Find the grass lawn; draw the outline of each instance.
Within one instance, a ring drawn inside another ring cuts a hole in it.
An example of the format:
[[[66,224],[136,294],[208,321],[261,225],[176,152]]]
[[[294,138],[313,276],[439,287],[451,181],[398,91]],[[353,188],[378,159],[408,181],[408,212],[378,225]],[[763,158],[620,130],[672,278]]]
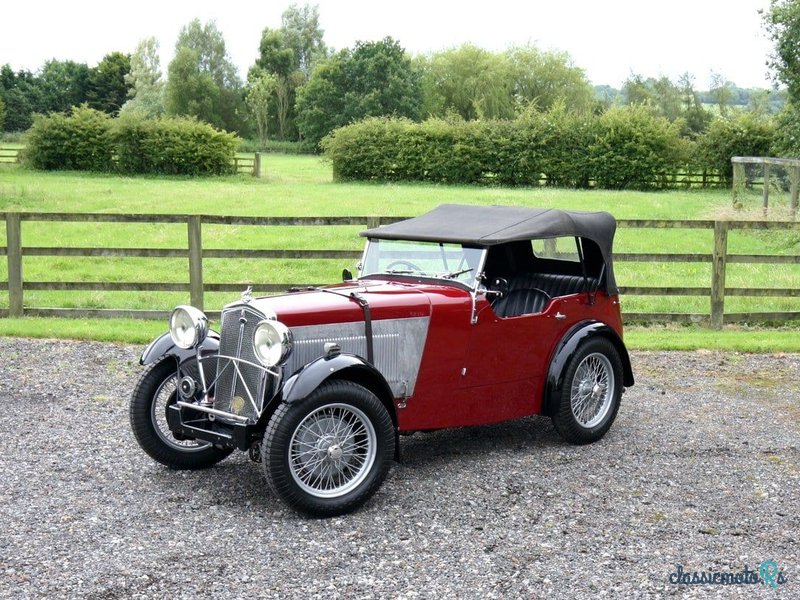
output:
[[[545,206],[584,210],[608,210],[618,218],[667,219],[759,218],[759,211],[732,212],[728,190],[683,190],[664,192],[641,192],[539,188],[505,188],[419,184],[333,183],[330,164],[315,156],[267,154],[263,156],[265,177],[259,180],[243,175],[219,178],[144,177],[29,171],[16,166],[0,165],[0,211],[214,214],[261,216],[417,215],[443,202]],[[132,281],[184,282],[188,280],[186,259],[27,257],[23,260],[25,281]],[[25,246],[187,247],[185,224],[106,224],[25,222],[22,233]],[[203,226],[203,246],[210,248],[325,249],[361,250],[358,226],[298,227]],[[204,259],[205,283],[320,283],[337,281],[343,267],[353,268],[351,260],[241,260]],[[25,292],[25,305],[44,307],[166,309],[189,300],[186,292]],[[164,327],[160,324],[26,319],[20,322],[6,319],[0,322],[0,335],[68,336],[141,341]],[[618,262],[615,267],[620,286],[710,286],[710,265],[702,263],[644,263]],[[712,232],[700,230],[638,230],[619,228],[614,249],[619,252],[712,252]],[[800,265],[730,265],[727,278],[728,287],[800,288]],[[629,341],[637,347],[650,348],[661,338],[665,347],[737,347],[702,329],[681,328],[665,330],[630,328]],[[731,231],[728,252],[754,254],[797,254],[798,233]],[[632,312],[709,312],[709,299],[704,297],[625,296],[622,310]],[[800,311],[800,298],[728,298],[726,311]],[[237,295],[208,292],[205,306],[216,308]],[[782,350],[791,346],[791,336],[771,329],[756,335],[781,341]],[[741,338],[755,335],[752,331],[731,331],[724,334]],[[5,260],[0,259],[0,281],[7,279]],[[7,293],[0,290],[0,307],[7,306]],[[0,246],[5,245],[5,227],[0,228]],[[769,347],[753,341],[753,349]]]

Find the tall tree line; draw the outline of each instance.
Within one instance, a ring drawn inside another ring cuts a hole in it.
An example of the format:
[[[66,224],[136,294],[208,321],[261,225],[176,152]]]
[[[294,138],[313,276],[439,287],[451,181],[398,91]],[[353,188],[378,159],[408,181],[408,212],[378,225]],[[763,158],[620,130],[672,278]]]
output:
[[[335,128],[369,116],[397,116],[419,121],[431,118],[474,120],[513,119],[534,112],[549,111],[555,107],[575,113],[599,113],[616,104],[643,105],[671,121],[679,123],[684,136],[691,139],[706,131],[713,119],[728,117],[746,103],[753,114],[768,115],[781,105],[781,94],[739,89],[720,74],[712,73],[708,91],[699,91],[688,72],[675,81],[632,74],[620,90],[607,86],[591,87],[584,71],[564,52],[544,51],[531,45],[513,47],[503,52],[492,52],[471,44],[411,57],[396,39],[358,42],[352,47],[335,51],[325,43],[318,7],[292,5],[284,11],[279,27],[265,27],[257,44],[258,55],[243,81],[229,58],[223,35],[214,22],[191,21],[181,31],[175,44],[173,58],[162,72],[156,38],[143,39],[131,55],[112,51],[95,67],[69,61],[49,60],[38,72],[14,71],[8,64],[0,68],[0,126],[7,131],[23,131],[30,126],[33,114],[61,111],[83,103],[112,115],[133,113],[149,117],[164,115],[188,115],[244,136],[257,136],[263,144],[270,140],[304,141],[313,146]],[[776,44],[772,64],[778,81],[787,86],[791,107],[800,104],[800,33],[800,9],[794,0],[773,0],[761,18]]]

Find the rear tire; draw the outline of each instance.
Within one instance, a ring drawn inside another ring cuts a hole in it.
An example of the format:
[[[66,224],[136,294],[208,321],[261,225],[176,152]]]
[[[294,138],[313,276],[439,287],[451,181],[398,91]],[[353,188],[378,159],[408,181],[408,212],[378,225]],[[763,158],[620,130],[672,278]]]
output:
[[[574,444],[585,444],[594,442],[602,438],[607,432],[615,419],[621,402],[623,374],[622,362],[614,345],[609,339],[599,337],[590,339],[581,344],[567,367],[557,409],[552,418],[555,428],[564,439]]]
[[[152,458],[158,462],[174,469],[201,469],[210,467],[230,455],[233,449],[219,448],[209,443],[192,440],[179,440],[174,437],[168,427],[166,419],[166,408],[177,401],[177,373],[175,361],[168,358],[147,368],[136,383],[131,399],[129,415],[134,436],[142,449]]]
[[[271,418],[262,442],[262,470],[271,489],[292,508],[315,517],[329,517],[355,511],[376,492],[388,473],[395,451],[394,427],[388,411],[374,394],[360,385],[346,380],[326,381],[306,398],[289,404],[280,404]]]

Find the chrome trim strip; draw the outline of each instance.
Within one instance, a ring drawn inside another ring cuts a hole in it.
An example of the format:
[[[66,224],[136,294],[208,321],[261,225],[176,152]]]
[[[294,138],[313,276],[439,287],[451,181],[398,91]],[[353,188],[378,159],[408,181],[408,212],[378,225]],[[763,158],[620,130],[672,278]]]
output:
[[[207,407],[182,401],[177,401],[176,405],[183,408],[187,408],[203,412],[224,418],[233,420],[244,423],[248,422],[248,418]]]

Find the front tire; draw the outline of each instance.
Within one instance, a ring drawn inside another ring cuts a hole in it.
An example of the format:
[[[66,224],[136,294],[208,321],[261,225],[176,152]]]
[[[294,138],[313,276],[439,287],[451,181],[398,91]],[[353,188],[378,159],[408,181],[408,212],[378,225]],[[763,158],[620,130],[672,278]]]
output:
[[[552,417],[555,428],[564,439],[574,444],[585,444],[594,442],[602,438],[610,428],[617,414],[621,402],[623,371],[621,359],[613,343],[605,338],[593,338],[583,343],[571,360],[567,368],[556,411]]]
[[[279,406],[271,418],[262,443],[262,470],[271,489],[291,507],[314,517],[329,517],[350,512],[358,508],[372,496],[386,477],[394,456],[395,444],[394,427],[387,409],[371,391],[351,381],[333,380],[324,383],[303,400]]]
[[[192,440],[179,440],[174,437],[167,424],[166,411],[168,406],[175,403],[177,398],[177,372],[174,360],[166,359],[149,367],[140,377],[136,384],[132,395],[129,415],[134,436],[142,449],[152,458],[158,462],[174,469],[198,469],[207,468],[226,458],[233,450],[229,449],[219,448],[209,443]]]

